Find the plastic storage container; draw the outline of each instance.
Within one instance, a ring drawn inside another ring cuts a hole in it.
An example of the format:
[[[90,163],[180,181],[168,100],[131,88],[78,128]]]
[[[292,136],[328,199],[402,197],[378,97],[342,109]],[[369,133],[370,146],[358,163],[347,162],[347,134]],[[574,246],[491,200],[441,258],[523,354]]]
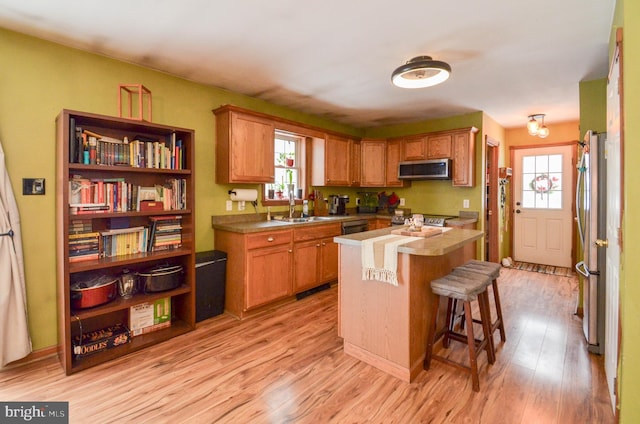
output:
[[[226,269],[227,256],[225,252],[215,250],[196,253],[196,323],[209,318],[224,313]]]

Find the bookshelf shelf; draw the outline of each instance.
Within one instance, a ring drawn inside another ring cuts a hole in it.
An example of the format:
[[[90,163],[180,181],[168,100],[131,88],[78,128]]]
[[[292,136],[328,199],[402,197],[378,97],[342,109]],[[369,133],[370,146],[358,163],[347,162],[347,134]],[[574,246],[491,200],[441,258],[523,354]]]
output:
[[[57,132],[56,245],[57,249],[58,352],[62,366],[68,375],[172,338],[195,328],[195,208],[193,171],[195,134],[193,130],[146,122],[63,109],[56,119]],[[178,287],[163,292],[145,293],[140,290],[129,299],[118,296],[109,302],[89,308],[71,309],[71,284],[96,275],[117,279],[124,273],[137,273],[161,264],[182,266],[182,281]],[[73,350],[73,339],[81,334],[119,324],[129,325],[130,307],[166,298],[171,300],[171,323],[169,327],[133,337],[129,343],[76,359]],[[177,229],[165,226],[163,236],[173,248],[166,250],[155,250],[165,247],[151,237],[151,223],[172,219],[178,222]],[[152,199],[161,209],[142,210],[140,188],[146,188],[148,196],[151,186],[165,199]],[[79,180],[86,181],[90,198],[77,202],[77,195],[74,191]],[[136,232],[138,238],[116,237],[139,227],[145,228]],[[106,204],[108,208],[94,212],[88,204]],[[107,257],[103,250],[107,242],[112,245]],[[115,184],[103,192],[102,185]],[[135,240],[135,248],[131,248],[130,240]],[[90,234],[101,234],[94,238]]]

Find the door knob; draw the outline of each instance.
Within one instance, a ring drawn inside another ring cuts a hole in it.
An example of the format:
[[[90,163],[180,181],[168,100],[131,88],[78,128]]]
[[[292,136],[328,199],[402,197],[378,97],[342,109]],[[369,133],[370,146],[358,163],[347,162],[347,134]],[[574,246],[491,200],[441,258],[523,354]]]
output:
[[[519,214],[520,212],[521,214],[521,210],[517,209],[516,210],[515,212]]]
[[[601,247],[608,247],[608,240],[596,239],[594,243],[596,246]]]

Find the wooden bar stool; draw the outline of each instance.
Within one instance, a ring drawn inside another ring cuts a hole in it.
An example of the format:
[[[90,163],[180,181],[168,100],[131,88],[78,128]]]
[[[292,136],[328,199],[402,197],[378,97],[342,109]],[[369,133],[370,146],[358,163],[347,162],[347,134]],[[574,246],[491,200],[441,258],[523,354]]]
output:
[[[501,266],[497,263],[474,260],[471,260],[456,268],[454,270],[467,271],[473,273],[477,273],[488,276],[491,280],[492,290],[496,311],[497,319],[491,325],[491,334],[493,334],[498,328],[499,330],[502,343],[506,342],[506,335],[505,331],[497,280],[500,274]]]
[[[472,378],[472,386],[474,391],[479,391],[479,379],[477,361],[478,356],[484,350],[487,354],[489,364],[495,363],[495,356],[491,336],[489,309],[489,302],[486,288],[491,284],[491,280],[488,276],[476,275],[472,277],[464,275],[456,275],[452,272],[446,276],[432,281],[431,288],[434,294],[448,299],[446,323],[441,331],[437,331],[437,322],[439,306],[439,301],[434,299],[431,314],[431,320],[428,327],[427,344],[424,365],[425,371],[430,368],[431,358],[451,365],[470,373]],[[449,339],[467,344],[469,356],[470,365],[466,366],[442,356],[433,353],[433,347],[440,338],[443,338],[443,346],[448,346]],[[466,335],[453,331],[448,324],[451,320],[452,306],[453,299],[463,301],[464,315],[466,326]],[[474,320],[472,314],[471,301],[478,300],[480,315],[480,321],[483,332],[483,339],[477,340],[474,335],[473,326]]]

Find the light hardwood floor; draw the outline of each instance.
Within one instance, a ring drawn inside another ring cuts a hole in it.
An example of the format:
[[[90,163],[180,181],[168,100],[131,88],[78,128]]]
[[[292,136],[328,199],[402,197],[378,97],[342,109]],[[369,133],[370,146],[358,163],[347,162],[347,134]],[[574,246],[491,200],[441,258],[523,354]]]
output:
[[[503,269],[499,282],[508,342],[498,344],[496,364],[489,366],[483,354],[479,360],[481,377],[479,394],[472,391],[469,376],[443,363],[433,362],[430,371],[423,371],[412,384],[404,383],[344,354],[337,332],[337,291],[335,287],[240,323],[226,314],[201,322],[195,332],[66,378],[55,357],[0,372],[0,401],[69,401],[71,423],[328,423],[584,423],[615,423],[609,402],[603,368],[603,358],[587,353],[581,330],[581,320],[573,315],[577,296],[576,277],[559,277],[532,272]],[[454,342],[452,355],[464,356],[464,346]]]

